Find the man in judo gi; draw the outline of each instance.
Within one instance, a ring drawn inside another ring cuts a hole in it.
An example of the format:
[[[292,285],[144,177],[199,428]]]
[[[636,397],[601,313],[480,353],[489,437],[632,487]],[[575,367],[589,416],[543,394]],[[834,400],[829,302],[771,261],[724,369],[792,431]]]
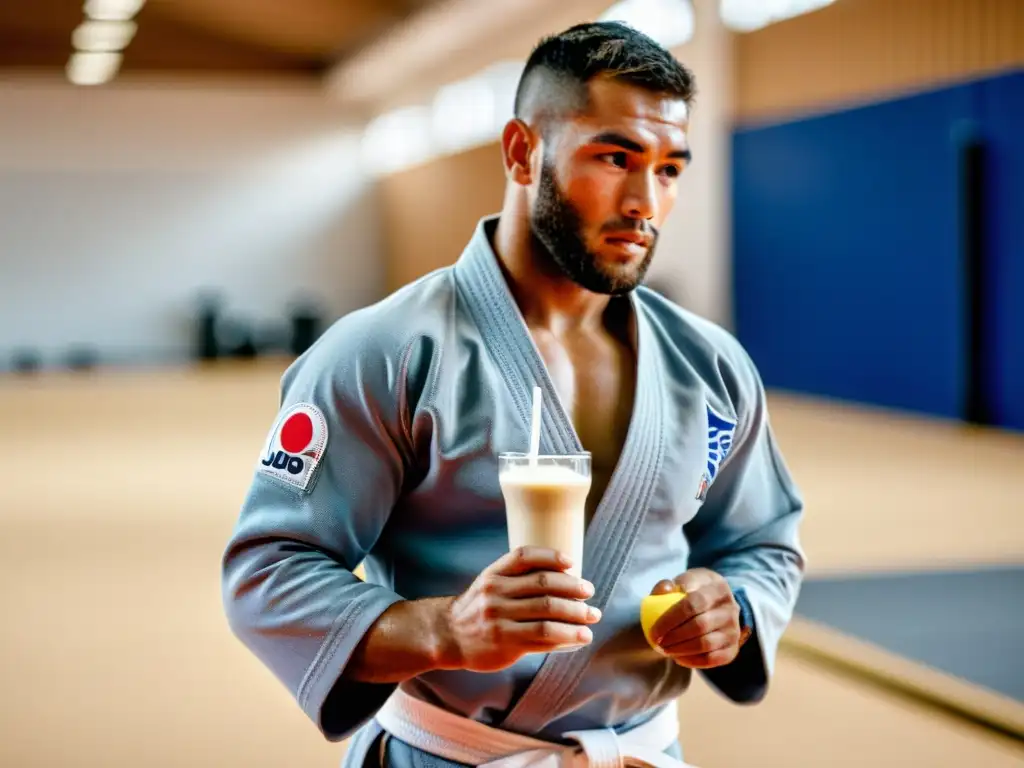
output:
[[[270,431],[223,562],[223,600],[233,632],[281,681],[328,740],[352,739],[345,760],[351,766],[625,764],[684,765],[674,704],[697,671],[735,702],[757,702],[767,691],[779,639],[790,619],[805,566],[797,535],[803,505],[772,436],[762,384],[749,357],[729,333],[640,286],[691,156],[687,130],[695,83],[689,71],[652,40],[618,23],[582,24],[541,42],[528,61],[501,145],[507,192],[501,214],[483,219],[454,263],[337,322],[283,375],[280,413]],[[581,578],[571,575],[564,553],[532,547],[511,552],[496,461],[499,453],[529,448],[533,386],[543,390],[541,453],[591,452],[593,468]],[[639,603],[668,579],[687,593],[660,619],[649,644],[640,627]],[[365,564],[366,582],[352,573]]]

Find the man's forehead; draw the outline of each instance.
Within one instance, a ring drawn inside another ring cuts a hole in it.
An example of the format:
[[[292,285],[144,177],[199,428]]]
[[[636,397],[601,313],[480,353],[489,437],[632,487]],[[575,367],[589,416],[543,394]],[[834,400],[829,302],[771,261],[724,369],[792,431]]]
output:
[[[586,122],[661,123],[667,128],[676,128],[685,132],[689,123],[689,109],[685,99],[673,94],[654,92],[644,88],[613,79],[598,78],[587,84],[588,95],[585,108],[578,113],[577,117]]]
[[[636,87],[608,89],[598,87],[591,92],[586,107],[567,117],[563,125],[570,130],[561,132],[566,149],[597,141],[602,141],[601,137],[616,136],[638,145],[648,147],[656,153],[685,151],[689,149],[688,128],[689,113],[685,101],[677,97],[656,94]]]

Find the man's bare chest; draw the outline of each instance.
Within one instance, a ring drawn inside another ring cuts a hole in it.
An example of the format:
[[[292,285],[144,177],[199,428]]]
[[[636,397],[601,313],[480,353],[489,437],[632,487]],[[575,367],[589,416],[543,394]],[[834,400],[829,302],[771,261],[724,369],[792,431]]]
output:
[[[571,343],[548,338],[539,334],[538,346],[563,407],[572,421],[581,444],[592,456],[592,489],[587,503],[590,513],[600,500],[617,465],[626,439],[633,410],[636,382],[636,363],[634,354],[626,345],[609,336],[575,339]]]

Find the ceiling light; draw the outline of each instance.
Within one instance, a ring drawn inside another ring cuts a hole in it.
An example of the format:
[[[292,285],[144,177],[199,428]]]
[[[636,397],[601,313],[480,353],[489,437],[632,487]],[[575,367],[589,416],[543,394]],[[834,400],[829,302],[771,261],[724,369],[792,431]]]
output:
[[[514,116],[515,97],[525,65],[525,61],[510,60],[495,63],[488,67],[483,73],[493,89],[495,101],[495,116],[497,128],[499,133],[506,122]]]
[[[621,0],[613,5],[598,18],[602,21],[620,21],[647,35],[665,47],[672,48],[684,44],[692,38],[694,31],[694,12],[690,0]]]
[[[495,93],[485,77],[478,76],[442,87],[435,96],[432,107],[432,134],[439,147],[446,151],[459,151],[498,137],[495,131]]]
[[[419,88],[410,81],[410,72],[423,77],[422,87],[433,89],[438,84],[430,72],[439,68],[427,65],[439,57],[449,64],[460,64],[475,70],[471,60],[483,65],[492,59],[487,56],[488,47],[497,44],[511,45],[526,30],[543,23],[544,13],[550,6],[551,0],[517,0],[513,2],[497,2],[493,0],[440,0],[417,3],[424,9],[410,16],[408,20],[396,25],[377,41],[333,68],[326,76],[326,87],[342,104],[372,108],[376,102],[386,102],[406,88]],[[581,5],[582,0],[571,0],[571,4]]]
[[[431,112],[426,106],[411,106],[397,109],[379,116],[370,122],[363,134],[361,145],[363,167],[371,173],[388,174],[411,167],[430,159],[433,152],[431,137]]]
[[[84,7],[85,15],[89,18],[102,21],[124,21],[133,18],[139,11],[146,0],[86,0]]]
[[[88,52],[109,52],[120,51],[127,47],[137,32],[137,25],[131,21],[104,21],[88,20],[83,22],[73,31],[72,40],[74,48],[79,51]]]
[[[836,0],[720,0],[720,15],[723,22],[728,28],[738,32],[750,32],[773,23],[805,14],[832,4]]]
[[[67,77],[73,84],[86,86],[103,84],[113,79],[121,63],[122,54],[114,52],[76,52],[71,57],[66,68]]]

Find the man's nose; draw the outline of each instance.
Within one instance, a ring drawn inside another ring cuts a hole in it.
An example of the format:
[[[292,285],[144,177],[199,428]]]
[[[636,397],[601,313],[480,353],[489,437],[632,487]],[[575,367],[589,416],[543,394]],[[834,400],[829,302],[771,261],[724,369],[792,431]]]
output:
[[[655,185],[656,181],[653,174],[646,171],[631,174],[622,205],[622,214],[631,219],[651,220],[656,217],[657,211],[657,201]]]

